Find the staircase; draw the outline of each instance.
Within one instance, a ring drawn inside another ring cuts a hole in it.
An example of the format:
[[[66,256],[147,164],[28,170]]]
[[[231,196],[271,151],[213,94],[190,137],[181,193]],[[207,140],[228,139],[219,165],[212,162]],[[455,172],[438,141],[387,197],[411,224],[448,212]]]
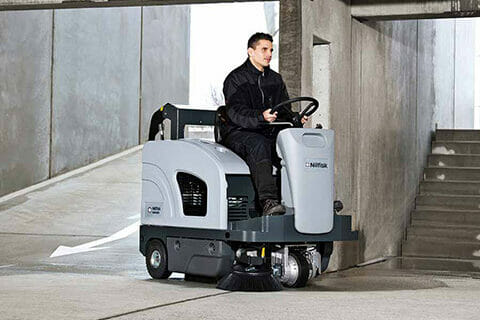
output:
[[[416,199],[416,209],[412,212],[411,223],[407,230],[407,237],[403,244],[402,251],[404,257],[438,258],[449,259],[462,260],[480,268],[480,204],[480,130],[437,130],[432,146],[432,152],[428,157],[428,163],[424,173],[424,179],[420,185],[420,192]]]

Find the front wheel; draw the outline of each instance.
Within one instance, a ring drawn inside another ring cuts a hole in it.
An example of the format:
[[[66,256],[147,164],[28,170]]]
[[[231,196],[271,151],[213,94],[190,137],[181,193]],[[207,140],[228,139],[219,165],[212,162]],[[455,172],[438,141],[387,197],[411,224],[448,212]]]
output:
[[[168,270],[168,258],[167,251],[162,241],[158,240],[153,240],[148,243],[147,248],[147,253],[145,257],[146,261],[147,270],[151,277],[155,279],[164,279],[168,278],[171,274]]]
[[[310,272],[311,270],[311,266],[304,252],[300,251],[290,251],[288,259],[288,272],[281,279],[282,284],[286,287],[294,288],[298,288],[305,287],[309,279]]]

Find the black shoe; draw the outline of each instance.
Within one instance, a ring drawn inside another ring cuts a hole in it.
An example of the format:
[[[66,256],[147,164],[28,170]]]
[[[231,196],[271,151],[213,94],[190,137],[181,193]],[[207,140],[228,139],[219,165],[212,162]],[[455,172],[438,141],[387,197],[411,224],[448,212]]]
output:
[[[285,212],[285,207],[278,202],[278,200],[274,199],[268,199],[263,202],[263,214],[264,216],[283,215]]]

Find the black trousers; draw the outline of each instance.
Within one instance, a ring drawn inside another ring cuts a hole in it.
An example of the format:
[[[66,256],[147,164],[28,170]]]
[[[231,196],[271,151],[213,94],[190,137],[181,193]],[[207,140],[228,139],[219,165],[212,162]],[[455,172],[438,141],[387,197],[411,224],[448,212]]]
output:
[[[222,143],[242,158],[247,164],[250,170],[252,180],[258,196],[258,200],[262,201],[268,199],[274,199],[279,200],[279,180],[272,175],[273,164],[280,171],[280,159],[276,152],[276,135],[268,136],[259,133],[244,131],[234,131],[229,134]]]

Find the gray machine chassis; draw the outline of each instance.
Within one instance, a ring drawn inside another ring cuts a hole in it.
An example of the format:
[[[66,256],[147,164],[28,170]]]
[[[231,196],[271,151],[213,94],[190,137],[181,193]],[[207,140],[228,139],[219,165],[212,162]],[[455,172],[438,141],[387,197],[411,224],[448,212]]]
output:
[[[351,216],[334,215],[334,227],[331,232],[323,234],[303,234],[296,231],[294,225],[293,214],[288,214],[281,216],[267,216],[254,218],[230,223],[230,229],[222,230],[205,229],[143,225],[140,226],[140,251],[145,255],[145,246],[148,241],[152,239],[161,239],[165,244],[168,237],[173,237],[216,240],[228,242],[257,243],[275,243],[282,244],[311,243],[335,241],[346,241],[358,239],[358,231],[351,231]]]
[[[322,256],[322,271],[327,267],[333,241],[346,241],[358,239],[358,231],[351,231],[351,216],[333,213],[333,228],[329,232],[321,233],[310,232],[302,233],[297,230],[294,217],[294,209],[288,206],[286,214],[282,216],[258,216],[255,207],[255,195],[249,175],[230,174],[226,173],[226,179],[228,183],[227,197],[246,196],[248,204],[239,211],[228,213],[226,229],[170,226],[162,225],[154,225],[147,222],[140,226],[140,235],[139,248],[142,254],[146,255],[149,242],[155,239],[161,240],[165,246],[167,253],[168,271],[217,278],[229,273],[236,257],[236,248],[263,245],[295,246],[310,245],[317,246]],[[154,138],[157,130],[153,130],[162,121],[163,117],[171,119],[171,140],[183,138],[185,124],[211,125],[215,123],[215,111],[179,109],[172,105],[168,104],[162,109],[164,113],[156,112],[153,117],[149,135],[150,139]]]
[[[281,245],[310,244],[325,242],[354,240],[358,239],[358,231],[351,231],[351,216],[345,216],[334,214],[334,229],[328,233],[315,235],[309,234],[301,234],[295,230],[293,215],[288,213],[283,216],[273,216],[259,217],[230,223],[230,228],[226,230],[216,230],[146,225],[140,225],[140,250],[145,256],[147,243],[151,240],[158,239],[165,243],[169,255],[168,264],[168,269],[173,272],[179,272],[189,274],[218,278],[230,272],[235,256],[233,248],[237,242],[245,245],[247,243],[272,243]]]

